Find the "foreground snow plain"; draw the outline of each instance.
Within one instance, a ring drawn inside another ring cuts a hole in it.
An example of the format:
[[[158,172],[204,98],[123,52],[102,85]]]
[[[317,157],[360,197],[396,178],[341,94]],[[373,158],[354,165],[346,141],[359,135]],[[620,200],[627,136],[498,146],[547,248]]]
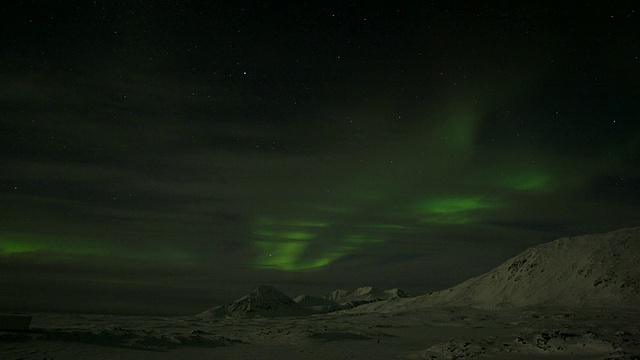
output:
[[[599,308],[568,309],[556,308],[529,308],[513,310],[483,310],[466,307],[434,307],[428,308],[382,312],[359,312],[355,309],[334,313],[293,318],[219,319],[204,319],[193,317],[168,317],[35,314],[30,332],[0,332],[0,359],[333,359],[453,359],[476,358],[513,359],[631,359],[640,357],[640,311]]]

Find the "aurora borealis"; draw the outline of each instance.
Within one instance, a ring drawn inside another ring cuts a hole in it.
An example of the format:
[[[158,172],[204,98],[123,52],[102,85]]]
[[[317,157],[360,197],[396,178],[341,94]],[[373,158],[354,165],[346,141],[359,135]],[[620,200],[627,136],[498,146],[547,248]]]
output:
[[[271,284],[294,296],[303,291],[318,295],[330,290],[361,286],[400,287],[411,293],[435,291],[484,272],[527,247],[560,237],[637,226],[640,201],[640,50],[636,28],[638,13],[631,3],[618,9],[590,4],[551,8],[535,4],[449,6],[445,4],[304,3],[283,7],[257,2],[223,4],[84,2],[46,3],[16,2],[2,6],[3,42],[0,97],[0,307],[4,309],[187,314],[236,297],[261,284]]]

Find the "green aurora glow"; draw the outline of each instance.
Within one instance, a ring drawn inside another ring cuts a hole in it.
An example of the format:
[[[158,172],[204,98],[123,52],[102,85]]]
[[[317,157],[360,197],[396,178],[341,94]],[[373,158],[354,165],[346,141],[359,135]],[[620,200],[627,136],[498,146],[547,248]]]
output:
[[[84,263],[89,259],[98,258],[105,259],[109,258],[115,261],[135,261],[140,264],[161,263],[169,262],[182,265],[190,265],[194,264],[192,255],[178,248],[169,248],[165,247],[134,251],[124,246],[114,246],[103,239],[54,236],[43,234],[0,232],[0,257],[7,258],[25,256],[44,256],[50,260],[74,261]]]
[[[532,169],[528,170],[514,171],[506,174],[500,177],[500,183],[504,186],[511,189],[519,191],[546,191],[550,189],[552,185],[552,177],[545,173]]]
[[[336,235],[341,233],[332,228],[331,223],[315,220],[301,220],[295,219],[276,221],[270,218],[260,218],[256,223],[254,234],[258,240],[254,244],[259,252],[253,264],[259,268],[267,268],[290,271],[309,270],[321,268],[368,245],[380,244],[385,241],[379,237],[356,234]],[[317,238],[321,246],[311,242]],[[322,241],[326,240],[331,233],[330,240],[323,244]],[[369,227],[375,229],[380,227],[374,225]],[[335,238],[342,239],[335,242]],[[384,226],[384,228],[397,228]]]
[[[417,207],[424,217],[423,221],[445,224],[464,224],[473,222],[476,214],[484,210],[495,209],[503,206],[495,200],[477,196],[449,196],[443,197],[426,199],[419,203]]]
[[[440,289],[485,270],[529,246],[566,236],[601,232],[638,225],[640,177],[640,90],[633,75],[638,74],[636,13],[628,1],[609,15],[591,8],[545,7],[535,2],[511,2],[505,5],[452,7],[447,2],[380,2],[360,6],[350,2],[278,7],[257,1],[249,8],[230,1],[212,7],[193,2],[140,3],[110,2],[105,6],[39,5],[35,2],[14,2],[4,8],[6,30],[12,34],[3,48],[0,124],[0,289],[12,289],[0,297],[0,308],[9,309],[29,297],[49,307],[45,291],[60,299],[57,308],[90,302],[80,295],[86,288],[95,301],[107,301],[102,294],[131,297],[120,309],[157,300],[183,314],[196,297],[215,289],[244,291],[262,281],[285,288],[312,284],[396,286],[392,280],[414,285],[418,292]],[[132,286],[87,286],[93,278]],[[151,296],[137,291],[144,282],[158,290]],[[168,293],[185,297],[175,303]]]

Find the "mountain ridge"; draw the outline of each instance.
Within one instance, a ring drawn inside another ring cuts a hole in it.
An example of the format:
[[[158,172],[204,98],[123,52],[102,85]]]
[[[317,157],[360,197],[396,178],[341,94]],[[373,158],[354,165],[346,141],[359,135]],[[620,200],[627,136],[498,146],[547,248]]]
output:
[[[439,306],[465,306],[490,309],[503,308],[519,308],[531,306],[606,307],[640,308],[640,227],[621,229],[606,233],[559,238],[551,242],[531,247],[484,274],[471,278],[451,288],[419,296],[407,301],[389,301],[360,306],[356,311],[391,311],[415,308]]]
[[[299,316],[311,315],[312,311],[301,306],[286,295],[275,288],[267,285],[261,285],[252,292],[229,304],[217,306],[196,315],[196,317],[212,317],[216,318],[227,317],[245,317],[249,318],[256,317],[276,317]]]

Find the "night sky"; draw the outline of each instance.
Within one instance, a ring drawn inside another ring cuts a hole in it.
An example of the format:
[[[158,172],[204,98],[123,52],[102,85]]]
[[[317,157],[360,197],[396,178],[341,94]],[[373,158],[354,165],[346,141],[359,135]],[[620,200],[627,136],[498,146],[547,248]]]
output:
[[[362,286],[399,287],[415,295],[441,289],[486,271],[528,247],[564,236],[601,232],[640,225],[640,51],[638,27],[640,10],[632,1],[614,8],[609,4],[547,7],[531,2],[505,6],[418,2],[411,6],[389,1],[384,5],[346,1],[299,2],[282,7],[275,2],[17,1],[0,5],[0,310],[192,314],[241,296],[261,284],[271,284],[291,296]]]

